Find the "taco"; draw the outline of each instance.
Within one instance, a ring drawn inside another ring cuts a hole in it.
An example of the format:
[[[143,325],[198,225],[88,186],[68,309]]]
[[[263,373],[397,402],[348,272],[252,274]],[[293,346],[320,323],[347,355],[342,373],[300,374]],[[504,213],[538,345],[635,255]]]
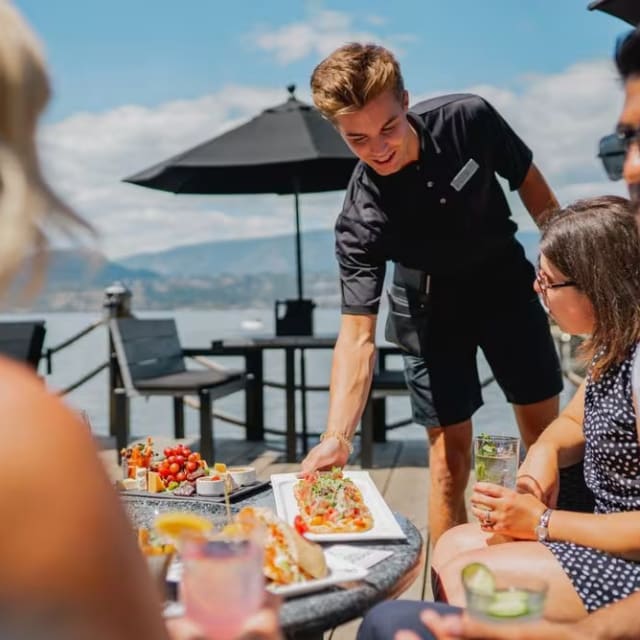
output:
[[[256,520],[264,527],[266,532],[264,566],[264,573],[267,579],[278,585],[282,585],[325,577],[328,571],[324,553],[320,546],[306,539],[284,521],[279,518],[269,509],[256,507],[244,507],[237,515],[237,520],[246,524]]]

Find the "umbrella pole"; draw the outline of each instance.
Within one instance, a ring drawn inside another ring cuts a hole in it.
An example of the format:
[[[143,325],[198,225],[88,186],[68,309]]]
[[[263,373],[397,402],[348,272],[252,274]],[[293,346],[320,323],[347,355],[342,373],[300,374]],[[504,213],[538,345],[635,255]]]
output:
[[[297,291],[299,300],[303,299],[302,263],[301,234],[300,227],[299,204],[299,198],[297,182],[295,184],[294,196],[295,208],[296,236],[296,252],[297,274]]]
[[[300,375],[301,397],[301,414],[302,442],[303,454],[306,454],[308,450],[307,408],[306,387],[306,366],[304,349],[300,349]],[[303,297],[302,262],[301,235],[300,227],[299,204],[299,192],[297,180],[294,183],[295,218],[296,226],[296,251],[297,273],[297,283],[298,299],[302,301]]]

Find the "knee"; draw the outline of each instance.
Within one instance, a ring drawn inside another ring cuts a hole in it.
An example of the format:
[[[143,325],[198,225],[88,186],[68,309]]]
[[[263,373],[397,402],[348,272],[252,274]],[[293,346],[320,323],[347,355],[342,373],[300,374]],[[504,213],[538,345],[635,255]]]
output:
[[[434,636],[430,633],[420,619],[420,613],[426,609],[433,609],[442,614],[459,613],[461,610],[439,603],[431,603],[419,601],[398,600],[396,601],[387,601],[377,605],[366,614],[358,631],[356,640],[390,640],[394,638],[396,632],[401,629],[411,630],[424,640],[433,640]]]
[[[358,630],[356,640],[388,640],[394,637],[396,631],[403,628],[406,628],[407,608],[404,601],[386,601],[377,605],[367,612]],[[414,602],[415,606],[420,603]]]
[[[473,561],[473,552],[458,554],[446,561],[437,569],[434,567],[441,591],[441,598],[452,605],[464,606],[465,600],[461,577],[461,571],[463,567]]]
[[[434,547],[432,558],[432,568],[439,573],[441,568],[448,563],[456,556],[470,549],[476,548],[482,546],[482,541],[480,536],[481,532],[477,526],[473,524],[463,524],[455,527],[447,531],[439,538]]]

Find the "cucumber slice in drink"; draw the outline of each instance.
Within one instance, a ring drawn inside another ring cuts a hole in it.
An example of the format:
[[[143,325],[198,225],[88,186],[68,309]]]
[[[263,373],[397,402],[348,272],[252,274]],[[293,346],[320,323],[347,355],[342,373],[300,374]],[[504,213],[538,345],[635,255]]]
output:
[[[467,565],[462,569],[461,576],[462,582],[468,590],[480,595],[491,596],[495,591],[495,577],[491,570],[485,565],[481,563],[472,563]]]
[[[510,590],[499,591],[494,594],[493,599],[487,609],[486,613],[492,617],[509,618],[520,617],[529,614],[528,595],[526,591],[515,589]]]

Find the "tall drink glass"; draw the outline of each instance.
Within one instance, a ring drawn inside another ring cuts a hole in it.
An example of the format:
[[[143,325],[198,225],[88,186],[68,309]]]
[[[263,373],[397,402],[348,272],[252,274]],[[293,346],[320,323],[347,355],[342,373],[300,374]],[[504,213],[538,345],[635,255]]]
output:
[[[185,606],[186,615],[201,626],[209,638],[217,640],[232,640],[238,636],[248,618],[260,608],[264,594],[263,559],[263,531],[255,527],[250,529],[235,524],[226,531],[220,528],[222,523],[215,523],[220,525],[217,530],[205,537],[188,537],[181,539],[179,547],[183,565],[183,573],[180,589],[181,598]]]
[[[477,481],[493,483],[514,489],[516,484],[516,475],[519,463],[519,455],[520,439],[516,437],[483,434],[474,438],[474,448],[475,471]]]

